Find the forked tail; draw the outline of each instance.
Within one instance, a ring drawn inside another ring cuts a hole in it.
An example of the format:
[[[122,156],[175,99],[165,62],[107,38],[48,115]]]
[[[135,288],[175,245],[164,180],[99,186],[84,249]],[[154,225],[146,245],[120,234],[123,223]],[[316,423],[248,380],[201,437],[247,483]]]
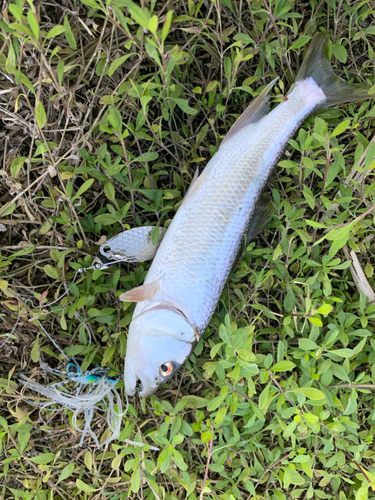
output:
[[[373,97],[368,94],[369,87],[365,85],[348,83],[340,77],[336,75],[328,59],[329,37],[327,34],[316,34],[313,38],[299,72],[296,78],[296,82],[304,80],[311,77],[322,90],[326,96],[326,100],[315,108],[314,111],[327,108],[337,104],[344,103],[354,102],[368,99]]]

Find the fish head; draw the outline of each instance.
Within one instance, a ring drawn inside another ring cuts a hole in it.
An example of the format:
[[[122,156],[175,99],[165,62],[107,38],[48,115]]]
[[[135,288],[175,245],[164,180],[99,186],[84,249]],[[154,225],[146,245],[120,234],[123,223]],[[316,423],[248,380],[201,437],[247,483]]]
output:
[[[189,356],[196,339],[196,331],[181,314],[177,311],[166,308],[155,308],[144,312],[132,320],[129,329],[125,362],[125,372],[124,377],[126,394],[130,396],[135,394],[137,382],[141,382],[140,396],[144,397],[153,393],[157,387],[170,379]]]

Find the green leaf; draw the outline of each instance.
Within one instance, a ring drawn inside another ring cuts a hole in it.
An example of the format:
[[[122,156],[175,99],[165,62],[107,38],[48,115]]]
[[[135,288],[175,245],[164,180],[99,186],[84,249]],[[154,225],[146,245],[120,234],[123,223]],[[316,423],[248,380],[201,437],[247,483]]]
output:
[[[368,484],[366,484],[362,486],[356,491],[355,498],[355,500],[367,500],[368,498],[368,492],[370,485]]]
[[[330,138],[335,137],[339,135],[349,128],[350,124],[350,118],[349,120],[345,120],[338,125],[337,125],[333,131],[330,136]]]
[[[105,351],[103,357],[102,366],[106,366],[111,360],[113,357],[113,356],[117,349],[117,345],[115,345],[108,347]]]
[[[328,314],[333,310],[333,306],[330,304],[326,303],[319,307],[319,308],[317,312],[320,314]]]
[[[284,360],[275,364],[270,370],[273,372],[282,372],[292,370],[294,369],[296,365],[292,362],[290,361]]]
[[[140,475],[140,466],[138,465],[134,471],[131,478],[131,491],[135,493],[136,493],[139,491],[140,487],[140,480],[141,482]]]
[[[303,186],[302,192],[303,190],[303,194],[310,208],[313,209],[315,208],[315,199],[314,195],[310,189],[305,183]]]
[[[298,341],[299,344],[299,348],[306,351],[315,351],[315,350],[319,349],[319,347],[316,343],[309,339],[304,338],[300,338]]]
[[[154,15],[150,18],[148,28],[151,33],[156,34],[156,33],[158,26],[158,17],[155,15]]]
[[[291,312],[295,306],[296,302],[296,299],[292,288],[290,286],[289,289],[285,297],[284,298],[284,302],[283,300],[284,307],[287,312]]]
[[[39,362],[39,342],[38,338],[33,342],[33,346],[31,351],[30,356],[33,362],[35,363]]]
[[[36,119],[38,124],[41,129],[43,129],[47,121],[47,118],[45,110],[42,102],[40,100],[37,104],[36,109]]]
[[[22,157],[15,158],[12,162],[10,169],[13,177],[17,177],[27,157],[22,156]]]
[[[349,224],[347,224],[344,226],[336,228],[328,232],[325,238],[330,241],[340,240],[343,238],[348,238],[351,230],[354,223],[354,221]]]
[[[57,269],[49,264],[46,264],[44,267],[44,271],[47,275],[48,276],[54,279],[58,279],[59,277],[59,273]]]
[[[238,33],[232,38],[237,41],[241,41],[242,43],[247,44],[252,43],[250,44],[255,44],[255,41],[248,35],[244,33]]]
[[[344,46],[341,45],[337,43],[336,43],[334,44],[333,45],[333,53],[336,58],[342,63],[345,64],[347,60],[347,52]]]
[[[32,10],[28,10],[27,15],[28,21],[33,33],[34,37],[38,40],[39,40],[39,25],[37,20]]]
[[[323,324],[320,318],[314,317],[308,317],[308,319],[310,322],[312,324],[316,326],[321,327],[323,326]]]
[[[9,215],[13,213],[16,207],[16,203],[10,203],[8,207],[5,210],[4,207],[0,208],[0,214],[1,216],[5,216]]]
[[[56,456],[55,453],[46,453],[27,459],[34,463],[40,465],[45,465],[51,462],[55,457]]]
[[[62,26],[56,25],[58,26],[54,26],[48,33],[44,39],[45,40],[49,40],[47,39],[53,38],[60,35],[60,34],[64,33],[66,28],[63,26]]]
[[[99,490],[87,484],[81,480],[77,478],[76,482],[76,486],[81,490],[87,493],[91,493]]]
[[[173,11],[169,10],[167,14],[164,23],[162,31],[162,41],[164,44],[165,39],[166,39],[170,29],[173,15]]]
[[[69,22],[68,15],[66,14],[64,18],[64,22],[65,34],[66,39],[71,49],[76,50],[77,48],[77,44],[73,33]]]
[[[138,161],[136,162],[140,162],[155,161],[157,158],[158,160],[158,153],[149,151],[151,152],[146,152],[141,155],[133,160],[131,161],[133,162]]]
[[[211,400],[207,405],[207,411],[213,411],[219,408],[226,398],[226,395],[219,395]]]
[[[110,181],[109,181],[105,183],[104,188],[104,192],[106,196],[110,201],[114,202],[115,200],[115,189],[113,185]]]
[[[92,178],[84,182],[75,195],[74,198],[75,199],[79,198],[81,195],[89,189],[95,180],[96,179]]]
[[[63,481],[69,477],[74,471],[75,467],[75,465],[74,463],[70,463],[62,470],[60,474],[56,484],[57,484],[62,481]]]
[[[95,9],[99,10],[101,8],[99,3],[98,3],[94,0],[81,0],[83,4]]]
[[[307,44],[311,38],[311,37],[307,35],[303,35],[305,36],[302,36],[288,48],[288,51],[293,50],[299,49],[300,48]]]
[[[134,20],[136,22],[141,26],[144,28],[149,29],[149,11],[144,7],[143,9],[137,5],[133,2],[129,3],[129,9],[131,16]]]
[[[325,398],[324,394],[319,390],[311,387],[304,387],[296,389],[285,391],[288,393],[301,393],[305,395],[308,398],[312,400],[320,400]]]
[[[195,115],[197,112],[198,111],[192,108],[188,105],[188,101],[184,99],[179,98],[169,97],[169,101],[170,100],[176,103],[181,110],[186,113],[191,115]]]
[[[354,354],[353,350],[352,349],[344,348],[342,349],[332,350],[326,351],[337,356],[344,358],[351,358]]]
[[[130,53],[123,56],[119,57],[113,61],[109,67],[108,72],[108,76],[111,77],[114,73],[130,56],[134,56],[135,55],[134,53]]]

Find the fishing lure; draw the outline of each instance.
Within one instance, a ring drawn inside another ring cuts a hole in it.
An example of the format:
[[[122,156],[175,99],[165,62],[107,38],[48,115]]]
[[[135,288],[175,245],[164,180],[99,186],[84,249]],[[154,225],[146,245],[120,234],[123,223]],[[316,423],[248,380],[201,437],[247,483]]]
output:
[[[48,372],[65,378],[65,380],[45,386],[34,381],[22,374],[19,375],[20,381],[29,388],[48,398],[49,402],[39,403],[31,402],[43,409],[53,404],[59,404],[64,408],[69,408],[73,412],[72,421],[73,428],[82,434],[80,442],[81,447],[87,434],[92,437],[97,447],[100,447],[98,439],[91,427],[92,418],[96,409],[100,410],[106,413],[108,427],[111,435],[102,443],[103,447],[119,437],[123,412],[121,398],[115,387],[120,378],[109,377],[107,371],[98,365],[82,373],[80,362],[73,358],[68,363],[65,371],[51,368],[41,360],[41,367]],[[80,412],[83,412],[84,427],[80,428],[78,422]]]

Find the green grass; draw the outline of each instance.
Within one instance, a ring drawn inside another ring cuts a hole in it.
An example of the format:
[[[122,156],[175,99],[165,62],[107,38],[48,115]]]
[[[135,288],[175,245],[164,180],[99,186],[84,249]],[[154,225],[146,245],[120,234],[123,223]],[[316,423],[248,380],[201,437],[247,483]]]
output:
[[[375,92],[374,7],[371,2],[230,1],[142,2],[142,10],[129,0],[49,2],[4,2],[0,24],[0,179],[0,498],[33,499],[222,499],[375,499],[374,433],[375,429],[375,306],[352,278],[349,252],[354,250],[364,274],[361,281],[374,289],[374,141],[375,109],[372,100],[325,111],[307,120],[287,148],[269,187],[277,211],[263,232],[240,253],[207,331],[177,378],[144,401],[132,397],[119,440],[98,451],[88,437],[83,448],[78,447],[80,436],[70,426],[69,412],[51,408],[40,413],[29,401],[42,399],[19,385],[16,374],[40,372],[39,357],[53,367],[64,360],[38,325],[37,318],[67,354],[83,356],[86,367],[93,361],[122,374],[128,327],[133,309],[119,302],[118,296],[144,280],[148,266],[130,265],[81,275],[72,283],[77,268],[89,266],[103,239],[140,224],[168,227],[198,166],[202,170],[234,121],[263,86],[279,75],[272,102],[280,102],[293,82],[311,37],[318,31],[329,31],[332,42],[332,63],[336,72],[349,81],[368,84]],[[102,441],[106,438],[105,415],[97,411],[93,427]],[[41,310],[37,303],[57,299],[69,288],[69,293],[52,306]],[[52,375],[34,374],[42,384],[57,381]],[[147,443],[143,448],[130,446],[125,439]],[[84,323],[88,325],[93,337],[90,345]]]

